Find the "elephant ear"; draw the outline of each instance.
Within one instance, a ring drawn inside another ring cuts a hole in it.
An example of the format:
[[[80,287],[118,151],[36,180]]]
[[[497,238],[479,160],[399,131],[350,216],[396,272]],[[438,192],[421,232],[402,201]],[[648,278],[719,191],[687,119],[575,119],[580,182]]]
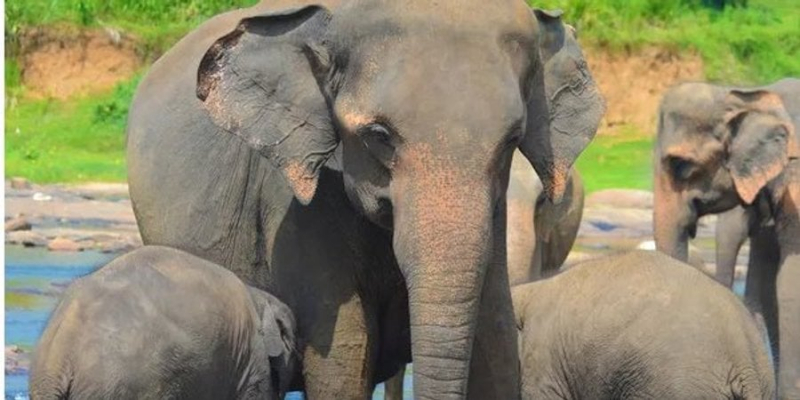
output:
[[[560,202],[566,188],[569,171],[576,159],[594,137],[605,110],[605,102],[590,73],[581,49],[576,39],[574,28],[562,23],[560,10],[553,12],[535,9],[534,13],[538,21],[540,34],[539,56],[544,70],[540,72],[545,88],[532,88],[536,93],[529,99],[527,124],[525,138],[520,144],[520,149],[533,165],[543,182],[545,194],[555,203]]]
[[[770,181],[779,175],[791,159],[799,158],[800,153],[792,121],[784,107],[782,100],[777,94],[765,90],[744,91],[734,90],[729,93],[725,100],[726,110],[724,121],[730,134],[727,165],[740,198],[747,204],[751,204],[760,190]]]
[[[312,199],[317,187],[320,168],[332,153],[338,142],[327,103],[316,77],[323,75],[327,60],[321,42],[331,15],[322,7],[308,6],[269,14],[245,16],[233,31],[218,39],[207,51],[198,68],[196,93],[215,124],[222,129],[239,137],[280,169],[300,202],[307,205]]]
[[[271,358],[279,357],[285,353],[287,348],[283,337],[284,335],[280,326],[280,322],[275,311],[270,303],[265,302],[261,318],[261,333],[265,341],[267,353]]]

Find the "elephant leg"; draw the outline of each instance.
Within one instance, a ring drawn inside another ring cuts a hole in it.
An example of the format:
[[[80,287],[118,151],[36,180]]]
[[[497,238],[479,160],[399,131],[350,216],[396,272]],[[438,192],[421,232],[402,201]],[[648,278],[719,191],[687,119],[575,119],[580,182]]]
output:
[[[513,312],[506,261],[505,230],[505,207],[497,207],[503,212],[496,212],[493,230],[495,239],[493,257],[487,271],[482,291],[480,308],[471,360],[467,394],[468,399],[505,399],[512,400],[519,399],[520,394],[519,359],[517,344],[517,330]]]
[[[544,273],[552,271],[552,268],[547,267],[551,267],[545,264],[546,257],[545,253],[547,244],[540,239],[536,237],[534,251],[531,263],[532,264],[530,277],[529,281],[536,281],[546,277]]]
[[[385,392],[385,400],[403,400],[403,394],[404,378],[406,367],[404,366],[392,377],[384,382]]]
[[[737,259],[740,249],[748,235],[749,231],[749,212],[742,207],[736,207],[728,211],[719,215],[716,230],[716,258],[717,266],[715,275],[715,279],[725,287],[732,288],[734,280],[734,276]]]
[[[773,353],[777,359],[779,353],[778,326],[778,307],[776,289],[776,281],[780,263],[780,249],[775,230],[771,227],[764,227],[756,230],[750,239],[751,246],[745,291],[745,302],[753,313],[759,314],[763,317],[767,330]]]
[[[534,223],[534,205],[526,199],[515,199],[508,199],[508,228],[507,232],[508,248],[508,268],[510,281],[512,285],[530,282],[537,278],[536,261],[537,242]]]
[[[376,343],[377,330],[372,318],[368,318],[360,297],[355,293],[350,298],[338,305],[338,310],[317,310],[318,317],[306,338],[309,341],[303,351],[303,373],[306,398],[310,400],[338,399],[363,400],[370,397],[373,389],[372,382],[376,352]],[[327,308],[324,304],[319,308]]]
[[[787,257],[781,266],[777,281],[777,297],[779,305],[779,320],[780,356],[777,361],[779,366],[778,379],[780,399],[800,399],[800,289],[800,255],[792,255]]]

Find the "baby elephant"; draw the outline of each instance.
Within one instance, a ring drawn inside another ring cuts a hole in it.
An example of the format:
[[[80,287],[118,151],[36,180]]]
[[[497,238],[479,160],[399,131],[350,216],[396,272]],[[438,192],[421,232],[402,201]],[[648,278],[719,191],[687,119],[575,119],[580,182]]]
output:
[[[764,342],[749,312],[732,293],[697,270],[658,252],[637,251],[586,262],[550,279],[514,287],[512,293],[519,332],[523,399],[771,399],[775,396],[774,375]]]
[[[119,257],[98,271],[73,283],[52,315],[35,352],[30,381],[31,399],[281,399],[293,375],[295,359],[294,318],[288,307],[269,294],[245,285],[231,272],[217,265],[183,252],[165,247],[149,246]]]

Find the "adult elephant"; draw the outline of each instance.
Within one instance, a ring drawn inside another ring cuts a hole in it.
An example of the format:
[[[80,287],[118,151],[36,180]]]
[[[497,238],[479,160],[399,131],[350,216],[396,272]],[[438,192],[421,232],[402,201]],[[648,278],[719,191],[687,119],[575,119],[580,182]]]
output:
[[[513,160],[507,195],[508,213],[508,222],[507,242],[509,279],[512,286],[537,280],[557,273],[569,254],[577,236],[582,217],[584,202],[584,188],[579,173],[573,168],[570,172],[562,201],[556,204],[546,198],[541,180],[521,155],[516,154]]]
[[[543,191],[543,186],[535,171],[519,152],[515,152],[513,157],[507,192],[507,248],[509,281],[512,286],[530,282],[553,275],[557,272],[566,259],[576,238],[580,225],[584,201],[583,185],[577,170],[572,168],[561,203],[555,204],[547,199]],[[385,400],[403,400],[405,368],[385,382]]]
[[[765,227],[752,236],[751,250],[760,264],[748,270],[748,283],[758,280],[761,305],[779,367],[779,390],[782,398],[800,398],[800,273],[800,264],[796,255],[800,252],[800,166],[797,128],[800,124],[800,79],[784,79],[769,86],[758,88],[728,88],[699,83],[682,84],[670,89],[665,95],[660,108],[659,128],[655,151],[655,192],[654,229],[658,249],[681,260],[687,260],[687,240],[694,235],[698,218],[706,214],[717,213],[742,205],[752,211],[766,212],[774,221],[774,227]]]
[[[532,11],[520,0],[489,4],[476,0],[456,5],[447,2],[331,1],[313,6],[297,0],[263,3],[216,17],[188,35],[156,63],[139,88],[129,115],[128,156],[130,191],[143,242],[180,248],[228,267],[249,284],[274,292],[295,313],[304,361],[302,373],[294,387],[304,389],[309,398],[366,398],[375,385],[414,357],[415,398],[449,399],[493,390],[497,399],[518,397],[516,337],[506,267],[505,244],[505,193],[513,150],[519,148],[536,168],[550,197],[561,198],[569,166],[593,137],[604,106],[576,42],[567,40],[559,15]]]
[[[745,291],[745,300],[749,308],[754,312],[763,315],[764,310],[775,310],[775,280],[780,260],[780,250],[776,236],[774,221],[771,216],[770,206],[765,196],[759,196],[754,205],[746,207],[738,206],[719,215],[716,230],[716,256],[717,264],[715,279],[723,285],[729,288],[733,287],[735,268],[739,252],[745,240],[749,238],[751,249],[749,255]],[[772,325],[771,332],[777,332],[777,325]],[[772,319],[771,323],[776,324],[777,320]]]

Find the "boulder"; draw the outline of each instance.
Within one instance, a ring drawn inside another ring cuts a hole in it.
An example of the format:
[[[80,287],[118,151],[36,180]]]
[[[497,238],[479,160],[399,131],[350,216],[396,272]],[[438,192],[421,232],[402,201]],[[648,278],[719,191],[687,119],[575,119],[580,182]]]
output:
[[[31,185],[29,181],[26,179],[22,177],[12,177],[10,181],[10,185],[12,189],[21,190],[31,189]]]
[[[5,346],[5,375],[23,374],[30,370],[30,357],[29,353],[20,348],[16,345]]]
[[[53,251],[63,251],[72,252],[81,251],[85,249],[80,243],[68,238],[62,237],[56,237],[47,244],[48,250]]]
[[[47,246],[48,242],[46,237],[38,233],[28,230],[22,230],[24,231],[6,232],[6,243],[11,244],[22,245],[26,247],[42,247]]]
[[[5,221],[5,232],[23,231],[27,231],[31,229],[31,225],[27,219],[23,216],[19,216]]]

